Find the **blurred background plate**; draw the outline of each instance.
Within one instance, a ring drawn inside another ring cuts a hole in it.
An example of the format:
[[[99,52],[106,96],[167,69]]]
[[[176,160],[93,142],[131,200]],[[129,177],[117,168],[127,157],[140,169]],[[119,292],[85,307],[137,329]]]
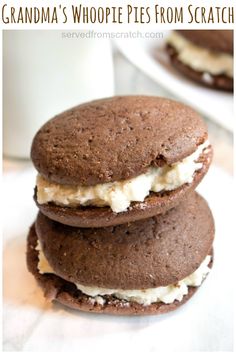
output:
[[[231,93],[214,90],[201,86],[189,80],[177,72],[170,64],[167,53],[165,51],[165,41],[170,31],[163,31],[163,38],[149,39],[131,38],[133,39],[117,39],[115,43],[120,51],[124,54],[126,58],[159,84],[169,91],[175,96],[196,109],[228,130],[233,131],[233,94]]]

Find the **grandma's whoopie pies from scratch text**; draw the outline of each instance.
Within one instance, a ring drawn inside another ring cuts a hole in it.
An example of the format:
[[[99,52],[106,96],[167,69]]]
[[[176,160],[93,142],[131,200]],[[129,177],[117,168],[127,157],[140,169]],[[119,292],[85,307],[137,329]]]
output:
[[[188,106],[168,99],[144,96],[123,96],[94,101],[77,106],[57,116],[46,123],[38,132],[33,141],[31,153],[32,160],[38,172],[37,183],[35,190],[35,200],[42,213],[54,220],[71,226],[82,227],[102,227],[111,226],[146,218],[162,213],[175,206],[190,192],[196,187],[208,170],[212,157],[212,149],[208,140],[208,135],[206,125],[198,114]]]
[[[86,311],[116,314],[158,314],[170,311],[187,301],[201,284],[210,270],[213,259],[212,246],[214,235],[214,223],[211,212],[205,200],[194,191],[181,203],[164,214],[126,224],[104,228],[77,228],[60,224],[39,213],[36,221],[30,231],[28,238],[27,261],[29,270],[33,273],[48,300],[55,300],[69,307]]]
[[[233,30],[176,30],[178,31],[173,31],[167,40],[167,50],[173,65],[181,72],[188,77],[199,83],[212,88],[230,91],[233,90]]]

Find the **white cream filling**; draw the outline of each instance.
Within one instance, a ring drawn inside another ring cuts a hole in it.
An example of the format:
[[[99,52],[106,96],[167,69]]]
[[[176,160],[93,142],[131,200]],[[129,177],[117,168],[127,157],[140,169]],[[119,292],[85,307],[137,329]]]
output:
[[[58,205],[73,207],[80,205],[84,206],[88,205],[103,206],[107,205],[111,207],[112,211],[117,213],[126,211],[132,201],[143,202],[145,197],[149,195],[150,191],[156,192],[173,190],[181,186],[186,183],[192,183],[195,171],[202,169],[202,163],[196,162],[205,148],[209,146],[209,141],[205,141],[203,144],[199,145],[195,152],[181,161],[170,166],[166,165],[162,167],[150,167],[147,172],[134,178],[122,181],[100,184],[91,187],[83,186],[60,185],[55,183],[50,182],[40,175],[37,176],[37,199],[39,204],[53,202]]]
[[[208,266],[211,260],[211,256],[209,254],[201,264],[195,272],[180,281],[176,284],[160,287],[147,289],[137,290],[108,289],[104,288],[86,286],[76,283],[76,287],[85,294],[91,297],[92,302],[96,302],[102,305],[106,302],[103,297],[105,295],[111,295],[119,299],[128,301],[129,302],[136,302],[146,306],[156,302],[162,302],[168,304],[172,303],[176,300],[181,301],[183,298],[183,296],[188,294],[188,286],[196,287],[201,285],[202,282],[211,269]],[[39,242],[36,248],[39,252],[39,258],[38,269],[40,274],[49,273],[54,273],[53,269],[52,269],[44,255]]]
[[[37,244],[37,245],[35,249],[38,251],[38,260],[39,258],[38,265],[38,269],[40,274],[50,273],[54,273],[53,269],[52,268],[48,262],[42,250],[41,244],[40,243],[38,239]]]
[[[167,43],[174,47],[178,54],[178,59],[182,62],[196,71],[205,72],[209,73],[213,75],[217,75],[224,74],[229,77],[233,77],[233,56],[229,54],[218,52],[213,51],[196,45],[179,34],[177,32],[173,31],[167,40]]]

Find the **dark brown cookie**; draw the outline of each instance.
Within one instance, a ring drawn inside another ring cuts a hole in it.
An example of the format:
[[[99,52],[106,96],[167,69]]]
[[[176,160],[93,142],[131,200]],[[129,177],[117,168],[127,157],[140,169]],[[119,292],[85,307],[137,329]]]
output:
[[[101,183],[117,181],[131,178],[146,172],[150,166],[158,166],[162,164],[172,164],[193,153],[199,145],[207,139],[207,127],[199,115],[189,107],[180,103],[165,98],[142,96],[123,96],[99,100],[77,106],[57,116],[45,124],[38,132],[33,140],[31,154],[32,160],[39,173],[50,181],[61,184],[92,186]]]
[[[66,226],[53,221],[39,213],[36,222],[36,231],[46,257],[56,274],[69,281],[89,286],[94,286],[115,289],[145,289],[173,284],[189,275],[195,271],[211,249],[214,236],[214,224],[211,212],[205,200],[194,192],[185,200],[181,204],[164,214],[147,219],[113,227],[88,229]]]
[[[180,33],[183,36],[190,41],[201,47],[204,47],[208,49],[220,52],[228,53],[229,54],[233,54],[233,31],[231,30],[177,30],[176,32]]]
[[[171,45],[167,45],[167,51],[169,55],[171,62],[176,69],[187,77],[207,87],[210,87],[216,89],[228,91],[233,91],[233,79],[225,75],[216,75],[208,74],[206,77],[206,73],[194,70],[194,69],[183,63],[178,59],[178,55],[175,49]]]
[[[154,303],[148,306],[144,306],[138,303],[119,300],[111,296],[104,297],[105,301],[104,305],[92,302],[90,297],[84,294],[75,287],[75,285],[53,274],[40,274],[37,269],[38,261],[38,251],[34,250],[37,244],[37,237],[34,225],[30,228],[27,245],[27,263],[29,271],[33,274],[38,283],[43,290],[46,298],[51,301],[56,301],[68,307],[79,310],[89,312],[103,313],[115,315],[156,315],[165,313],[174,310],[187,301],[196,291],[199,287],[189,287],[188,294],[184,296],[181,302],[176,300],[171,304],[167,304],[160,302]],[[212,260],[209,266],[212,267]]]
[[[42,204],[37,203],[36,190],[34,199],[41,212],[50,218],[63,224],[78,227],[103,227],[112,226],[143,219],[159,214],[163,213],[175,206],[193,190],[194,190],[207,172],[212,159],[212,149],[210,146],[208,153],[203,154],[201,161],[203,163],[203,167],[199,170],[195,172],[194,179],[191,184],[185,184],[175,190],[161,193],[152,193],[147,197],[146,197],[144,202],[133,202],[127,212],[114,213],[110,207],[94,207],[90,206],[86,207],[79,207],[73,208],[58,206],[52,203]]]

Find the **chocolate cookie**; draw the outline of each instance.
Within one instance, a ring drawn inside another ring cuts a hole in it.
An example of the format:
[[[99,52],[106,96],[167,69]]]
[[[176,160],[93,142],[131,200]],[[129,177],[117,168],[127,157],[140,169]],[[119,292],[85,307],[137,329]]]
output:
[[[70,282],[95,287],[113,289],[147,289],[174,284],[194,272],[199,266],[210,251],[214,236],[214,224],[211,212],[205,200],[194,192],[182,203],[164,214],[140,221],[113,227],[93,229],[75,228],[63,225],[51,220],[39,213],[36,222],[36,231],[46,258],[54,271],[57,275]]]
[[[233,31],[231,30],[178,30],[177,32],[179,33],[187,39],[192,42],[201,47],[215,51],[220,52],[231,54],[233,55]]]
[[[173,168],[187,159],[205,144],[207,139],[207,130],[206,126],[198,114],[190,108],[177,102],[162,98],[141,96],[124,96],[95,101],[81,105],[63,113],[51,120],[42,127],[36,135],[33,142],[31,155],[34,164],[40,175],[36,190],[35,199],[37,204],[42,212],[49,217],[64,224],[81,227],[105,227],[152,216],[163,212],[176,205],[191,189],[195,188],[208,169],[211,159],[212,152],[210,146],[206,147],[197,155],[196,160],[202,160],[202,168],[193,171],[190,182],[182,181],[177,181],[177,185],[171,188],[167,182],[161,191],[145,190],[145,196],[140,196],[141,183],[137,186],[137,178],[144,178],[148,179],[151,173],[160,173],[157,171]],[[135,185],[127,193],[127,187],[131,182]],[[114,194],[116,194],[116,206],[114,202]],[[120,205],[123,198],[125,203]]]
[[[173,65],[176,69],[187,77],[207,87],[228,91],[233,91],[233,31],[223,30],[179,30],[174,33],[173,37],[173,33],[167,41],[167,52]],[[191,44],[196,45],[194,57],[192,54],[188,61],[186,55],[190,55],[190,49],[184,54],[183,50],[187,50],[183,47],[183,43],[179,46],[178,42],[181,37],[187,40],[186,45]],[[198,55],[203,49],[207,49],[209,52],[214,54],[210,57],[205,53]],[[222,55],[225,55],[225,64],[223,64],[223,59]],[[219,65],[217,69],[213,66]],[[208,60],[212,61],[207,64]],[[200,50],[196,51],[197,47]]]
[[[124,96],[98,100],[75,107],[53,118],[42,127],[33,139],[31,155],[34,165],[40,174],[50,181],[61,184],[90,186],[132,178],[146,172],[149,166],[176,163],[194,152],[197,146],[204,142],[207,136],[207,128],[200,116],[191,108],[180,103],[163,98],[139,96]]]

